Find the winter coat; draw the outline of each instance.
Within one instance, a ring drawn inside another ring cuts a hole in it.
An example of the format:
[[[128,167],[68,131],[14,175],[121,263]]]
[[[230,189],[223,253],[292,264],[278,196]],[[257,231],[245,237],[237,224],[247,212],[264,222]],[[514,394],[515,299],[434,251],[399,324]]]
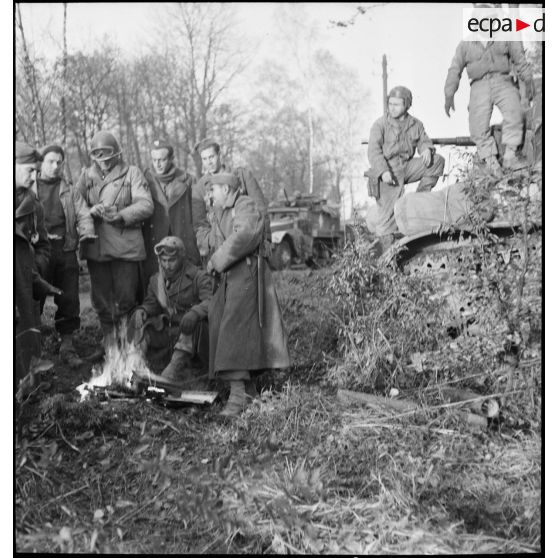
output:
[[[480,41],[461,41],[458,45],[447,75],[444,91],[446,98],[453,97],[458,88],[463,70],[466,67],[468,76],[472,83],[490,73],[498,73],[509,75],[513,64],[522,81],[528,81],[532,79],[532,72],[530,66],[525,57],[524,50],[521,42],[495,42],[489,41],[485,48]]]
[[[77,188],[71,186],[63,179],[61,179],[60,186],[59,195],[65,218],[65,233],[63,251],[75,251],[78,247],[78,238],[95,234],[95,229],[92,216],[90,215],[88,207],[80,192]],[[41,179],[39,178],[37,187],[41,188]]]
[[[256,207],[262,214],[266,216],[266,236],[271,239],[269,220],[267,216],[267,201],[253,173],[248,169],[241,167],[233,169],[223,164],[219,172],[233,173],[240,180],[240,192],[244,195],[249,196],[255,203]],[[198,181],[193,188],[192,197],[192,209],[193,225],[197,237],[206,237],[211,227],[208,218],[208,209],[206,205],[204,197],[211,185],[209,174],[204,174]],[[207,253],[208,246],[197,244],[202,253]],[[197,234],[201,229],[201,234]],[[209,209],[209,213],[213,212]]]
[[[209,302],[213,294],[213,281],[206,272],[202,271],[186,260],[181,273],[167,288],[165,280],[161,271],[151,276],[144,301],[140,307],[146,311],[148,317],[154,317],[164,313],[170,318],[171,326],[178,326],[185,313],[191,311],[198,315],[200,320],[207,318]]]
[[[208,242],[211,252],[210,262],[221,277],[218,289],[211,302],[209,311],[210,347],[210,375],[214,376],[218,371],[233,370],[263,370],[289,367],[290,363],[282,317],[270,270],[265,259],[261,259],[263,276],[263,318],[261,327],[259,320],[258,291],[258,250],[262,241],[265,219],[253,200],[238,191],[230,194],[223,210],[216,209],[211,220],[211,231],[204,240]]]
[[[27,191],[16,207],[14,225],[14,275],[16,318],[15,333],[15,361],[16,379],[21,379],[28,371],[32,355],[39,358],[41,350],[39,326],[40,322],[38,314],[35,310],[35,302],[47,294],[49,285],[42,280],[37,270],[36,261],[37,252],[33,248],[32,241],[43,235],[46,241],[46,249],[44,244],[35,243],[39,246],[38,255],[42,258],[46,257],[47,263],[50,252],[40,204],[32,192]]]
[[[146,254],[141,227],[141,223],[152,215],[154,208],[152,199],[145,178],[139,168],[120,162],[103,179],[95,164],[83,171],[78,181],[77,186],[89,208],[101,202],[106,207],[116,206],[118,212],[124,220],[124,224],[113,225],[101,219],[95,219],[95,233],[99,238],[82,245],[82,257],[96,261],[107,261],[118,259],[129,261],[140,261],[145,259]]]
[[[428,148],[433,148],[433,144],[427,134],[421,121],[408,113],[401,121],[394,119],[390,115],[385,115],[375,121],[371,129],[368,147],[368,156],[373,178],[379,179],[384,172],[391,170],[396,174],[399,169],[403,168],[408,161],[413,158],[416,150],[420,155]]]
[[[158,271],[158,262],[153,247],[166,236],[177,236],[183,240],[186,250],[186,255],[191,262],[197,266],[201,263],[192,222],[192,195],[193,177],[181,169],[177,169],[174,179],[165,186],[166,196],[163,190],[162,184],[151,170],[147,169],[145,174],[154,204],[154,211],[151,217],[144,223],[143,230],[146,252],[146,260],[144,264],[144,273],[148,279]]]

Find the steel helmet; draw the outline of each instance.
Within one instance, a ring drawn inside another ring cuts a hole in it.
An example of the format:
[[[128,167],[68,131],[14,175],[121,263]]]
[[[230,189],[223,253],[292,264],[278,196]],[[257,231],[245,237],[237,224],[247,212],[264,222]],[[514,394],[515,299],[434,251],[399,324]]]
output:
[[[116,139],[111,133],[103,131],[99,131],[94,136],[92,140],[90,153],[92,158],[96,161],[105,161],[120,155],[121,151],[120,147]],[[109,154],[103,156],[102,152],[96,153],[101,150],[109,150]]]
[[[403,86],[396,86],[391,89],[389,93],[388,98],[394,97],[403,99],[405,103],[405,107],[407,111],[412,104],[412,93],[407,87]]]

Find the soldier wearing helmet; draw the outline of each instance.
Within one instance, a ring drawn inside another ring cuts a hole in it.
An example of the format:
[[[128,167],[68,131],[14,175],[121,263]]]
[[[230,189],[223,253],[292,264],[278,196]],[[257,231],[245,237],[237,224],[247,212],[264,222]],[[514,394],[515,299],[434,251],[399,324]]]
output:
[[[156,368],[161,364],[167,364],[162,374],[168,380],[188,385],[191,389],[196,380],[195,367],[196,363],[207,368],[208,358],[208,340],[207,319],[209,303],[213,293],[213,282],[207,273],[198,269],[189,259],[183,241],[176,236],[169,236],[162,239],[153,249],[158,261],[159,271],[150,278],[146,296],[141,306],[136,309],[131,323],[135,330],[135,339],[141,339],[141,347],[147,354],[152,365]]]
[[[86,258],[91,279],[91,300],[102,327],[105,345],[114,339],[115,327],[138,302],[138,296],[141,292],[140,277],[140,265],[146,256],[141,223],[153,214],[153,203],[144,175],[138,167],[126,164],[122,159],[120,146],[113,135],[105,131],[99,131],[92,139],[90,153],[93,164],[82,172],[77,184],[94,220],[96,239],[86,245],[82,245],[82,257]],[[103,348],[93,354],[94,359],[103,355]]]
[[[397,86],[390,91],[388,97],[388,113],[377,120],[371,128],[368,150],[368,156],[371,169],[366,174],[373,183],[378,210],[376,233],[384,251],[394,240],[394,234],[398,231],[394,215],[394,203],[404,194],[404,186],[408,183],[420,181],[416,191],[430,191],[436,184],[443,172],[445,160],[435,152],[433,145],[425,131],[422,122],[408,113],[412,103],[412,93],[407,87]],[[414,157],[416,151],[420,157]]]
[[[162,140],[155,140],[152,145],[151,156],[152,166],[144,171],[154,203],[154,212],[150,219],[144,223],[144,234],[147,256],[144,266],[145,278],[148,282],[150,276],[158,270],[157,260],[155,256],[154,247],[162,238],[171,235],[181,238],[186,248],[186,257],[196,265],[200,265],[200,258],[197,246],[192,220],[192,190],[194,182],[193,177],[184,170],[177,167],[175,163],[174,150],[170,144]]]

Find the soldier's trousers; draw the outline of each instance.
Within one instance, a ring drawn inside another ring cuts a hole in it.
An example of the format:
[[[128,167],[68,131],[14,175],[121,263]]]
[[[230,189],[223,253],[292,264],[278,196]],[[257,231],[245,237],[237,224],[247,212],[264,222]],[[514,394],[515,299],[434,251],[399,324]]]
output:
[[[438,179],[443,174],[445,159],[441,156],[435,153],[433,161],[430,167],[426,167],[421,158],[414,158],[408,161],[403,167],[393,168],[393,172],[397,179],[397,184],[390,185],[380,180],[379,197],[377,200],[378,212],[376,227],[376,232],[377,236],[381,236],[393,233],[398,231],[394,213],[394,207],[396,202],[404,193],[404,185],[421,180],[416,191],[429,191],[434,187]]]
[[[502,143],[515,149],[523,142],[523,129],[524,125],[523,112],[521,108],[519,90],[513,83],[510,76],[499,74],[489,74],[482,79],[476,81],[471,84],[470,99],[468,108],[469,112],[469,125],[471,138],[476,144],[479,157],[485,159],[498,153],[496,143],[490,133],[490,122],[495,104],[503,115],[502,130]]]
[[[55,315],[55,327],[60,335],[70,334],[80,327],[79,275],[79,266],[76,251],[63,251],[64,240],[50,240],[51,252],[49,263],[44,275],[44,279],[56,287],[62,290],[63,294],[54,296],[54,302],[57,307]],[[46,299],[41,299],[40,312],[42,313]]]
[[[207,369],[209,361],[209,342],[208,323],[206,319],[198,323],[192,334],[185,334],[180,332],[179,327],[167,325],[158,317],[148,319],[144,327],[144,337],[147,347],[148,358],[158,364],[167,364],[172,356],[172,352],[176,349],[184,351],[192,357],[194,365],[198,364],[200,366]]]
[[[113,260],[100,262],[88,259],[87,262],[91,280],[91,300],[93,308],[97,314],[104,332],[109,332],[117,325],[121,318],[128,314],[138,303],[138,291],[140,284],[140,262],[135,261]]]

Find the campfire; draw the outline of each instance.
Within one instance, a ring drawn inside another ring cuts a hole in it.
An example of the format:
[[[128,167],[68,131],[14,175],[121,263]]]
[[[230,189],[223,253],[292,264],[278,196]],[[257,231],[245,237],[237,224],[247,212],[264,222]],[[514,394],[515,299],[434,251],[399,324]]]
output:
[[[117,331],[117,333],[112,342],[105,347],[105,357],[104,362],[92,368],[92,377],[89,382],[82,384],[76,388],[80,393],[82,402],[98,390],[94,388],[110,388],[114,390],[127,392],[135,390],[134,373],[144,376],[150,376],[149,367],[139,346],[132,341],[128,341],[127,330],[127,323],[123,321]]]
[[[125,320],[117,330],[117,334],[112,343],[105,347],[105,358],[103,363],[93,367],[91,381],[81,384],[76,388],[80,395],[80,401],[85,401],[93,394],[102,394],[106,397],[113,398],[131,397],[136,398],[143,392],[147,397],[165,401],[166,403],[195,404],[212,404],[219,394],[214,391],[184,391],[184,387],[176,384],[152,372],[138,344],[128,339],[127,324]]]

